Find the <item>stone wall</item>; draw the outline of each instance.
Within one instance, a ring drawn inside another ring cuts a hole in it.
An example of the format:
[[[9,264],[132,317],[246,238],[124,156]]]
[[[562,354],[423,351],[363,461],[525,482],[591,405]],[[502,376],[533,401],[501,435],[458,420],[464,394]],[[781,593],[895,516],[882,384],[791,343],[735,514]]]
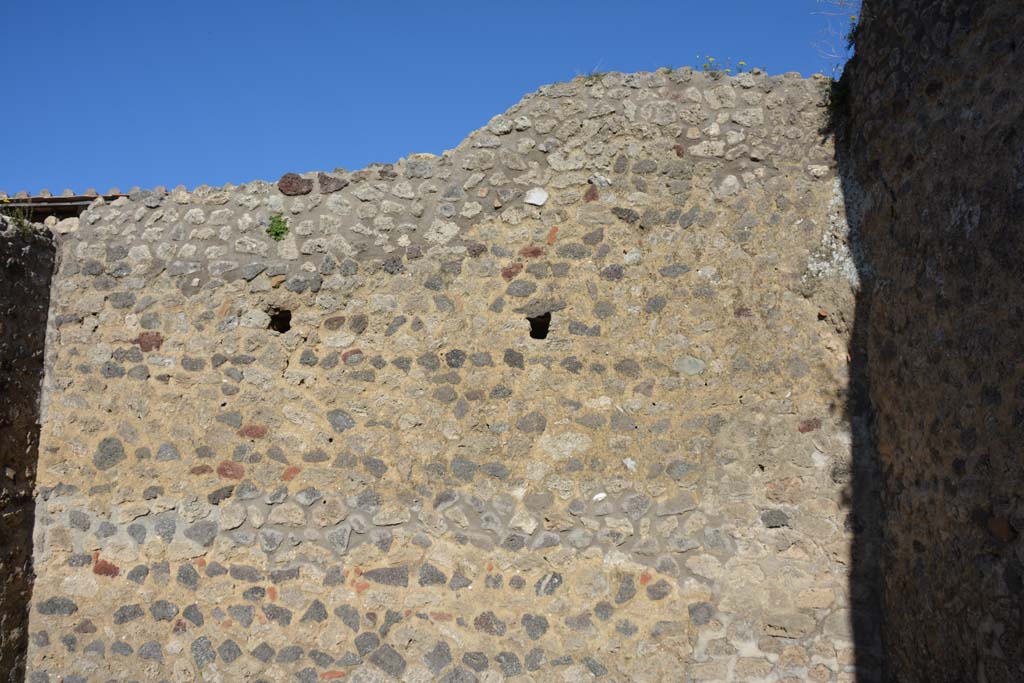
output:
[[[37,578],[32,611],[29,681],[426,681],[728,680],[852,681],[855,674],[849,597],[851,430],[846,412],[847,350],[857,273],[847,248],[847,227],[826,124],[825,80],[751,73],[733,77],[679,72],[598,76],[540,89],[442,157],[420,155],[359,171],[285,176],[279,183],[136,193],[60,223],[62,257],[51,312],[53,368],[48,376],[35,538]],[[277,242],[266,233],[284,222],[288,232]]]
[[[0,216],[0,374],[0,578],[0,682],[22,681],[28,640],[29,605],[32,583],[32,537],[34,506],[33,496],[39,447],[39,419],[50,282],[55,253],[52,241],[42,235],[20,231]]]
[[[849,118],[840,159],[851,190],[858,183],[866,200],[857,240],[865,286],[858,302],[857,336],[866,340],[866,358],[853,371],[853,381],[868,388],[882,478],[884,637],[889,679],[903,681],[1024,681],[1024,636],[1021,611],[1024,568],[1021,437],[1024,424],[1024,234],[1021,229],[1024,201],[1024,102],[1017,82],[1024,67],[1024,14],[1018,1],[866,0],[857,40],[857,56],[848,69]],[[870,563],[868,543],[855,559]]]

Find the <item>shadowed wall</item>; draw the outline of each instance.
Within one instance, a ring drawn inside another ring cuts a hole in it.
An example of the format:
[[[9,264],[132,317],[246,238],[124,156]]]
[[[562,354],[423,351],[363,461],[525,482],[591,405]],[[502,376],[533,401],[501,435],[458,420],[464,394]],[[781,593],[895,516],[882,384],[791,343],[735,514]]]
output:
[[[855,430],[857,519],[882,518],[882,555],[869,523],[859,529],[855,547],[851,594],[870,595],[881,577],[883,637],[888,681],[1015,681],[1024,678],[1021,619],[1022,545],[1019,533],[1023,527],[1021,437],[1024,420],[1024,296],[1022,217],[1024,213],[1024,101],[1017,86],[1024,63],[1024,19],[1019,2],[953,2],[890,0],[866,3],[857,39],[857,55],[847,71],[849,117],[839,155],[851,223],[858,223],[855,243],[862,283],[853,338],[865,344],[852,362],[851,387],[870,399],[855,409],[874,431]],[[862,625],[858,632],[858,664],[873,656],[878,631]],[[881,499],[874,496],[876,470],[881,474]]]
[[[27,640],[28,611],[32,585],[33,490],[39,443],[39,402],[44,363],[43,355],[54,253],[53,243],[41,236],[20,234],[13,229],[0,233],[0,682],[20,681],[23,674]]]

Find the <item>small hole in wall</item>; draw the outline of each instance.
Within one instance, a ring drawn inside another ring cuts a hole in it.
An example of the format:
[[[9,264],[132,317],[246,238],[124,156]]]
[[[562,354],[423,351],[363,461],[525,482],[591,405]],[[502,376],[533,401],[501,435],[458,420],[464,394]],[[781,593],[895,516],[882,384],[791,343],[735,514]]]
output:
[[[282,309],[273,309],[270,313],[270,322],[267,328],[279,333],[284,333],[290,330],[292,314],[290,310]]]
[[[548,334],[551,318],[551,312],[546,312],[537,316],[526,317],[530,324],[530,337],[536,339],[545,339]]]

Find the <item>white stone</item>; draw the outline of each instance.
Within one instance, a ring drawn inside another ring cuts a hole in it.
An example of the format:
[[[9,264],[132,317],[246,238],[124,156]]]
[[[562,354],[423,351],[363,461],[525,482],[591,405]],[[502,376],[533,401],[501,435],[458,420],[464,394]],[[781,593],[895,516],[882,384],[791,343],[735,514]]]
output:
[[[96,595],[99,587],[97,579],[92,574],[77,573],[64,579],[61,584],[61,592],[65,594],[80,597],[92,597]]]
[[[705,362],[693,356],[688,355],[674,359],[672,365],[673,369],[679,373],[694,376],[703,373],[706,367]]]
[[[523,510],[519,510],[512,517],[509,524],[511,528],[521,531],[530,536],[538,527],[538,522],[534,517]]]
[[[53,229],[57,234],[69,234],[78,231],[79,227],[79,217],[69,217],[58,222]]]
[[[457,224],[451,222],[435,219],[430,228],[423,237],[430,242],[443,244],[448,242],[458,234],[459,228]]]
[[[221,528],[226,529],[235,529],[242,525],[245,521],[247,514],[245,506],[239,503],[229,504],[229,505],[222,509],[219,520]]]
[[[721,141],[704,141],[689,147],[687,151],[690,155],[698,157],[719,157],[724,155],[725,151],[725,143]]]
[[[239,323],[243,327],[257,329],[266,329],[270,323],[270,316],[264,311],[257,309],[251,309],[243,314]]]
[[[829,167],[826,165],[809,165],[808,168],[809,173],[815,178],[820,179],[826,176],[829,171]]]
[[[549,195],[543,188],[535,187],[526,192],[524,199],[524,202],[531,205],[539,206],[543,206],[548,199]]]
[[[715,193],[716,197],[721,198],[731,196],[737,194],[741,188],[739,179],[733,175],[728,175],[723,179],[715,189]]]
[[[557,460],[563,460],[588,450],[592,444],[592,438],[583,432],[571,431],[559,434],[546,434],[539,439],[539,446],[549,456]]]

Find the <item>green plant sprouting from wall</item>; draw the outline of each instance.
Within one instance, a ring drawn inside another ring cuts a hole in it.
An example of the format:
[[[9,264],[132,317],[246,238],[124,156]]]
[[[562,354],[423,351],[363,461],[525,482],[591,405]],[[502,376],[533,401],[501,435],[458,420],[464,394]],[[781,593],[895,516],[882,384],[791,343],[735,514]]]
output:
[[[266,233],[275,241],[280,241],[284,240],[289,230],[286,220],[280,213],[271,215],[269,224],[266,229]]]
[[[696,60],[695,69],[707,72],[721,72],[727,74],[733,74],[742,73],[750,70],[748,62],[741,60],[734,63],[731,57],[723,59],[718,58],[711,55],[697,55]]]
[[[863,17],[863,9],[862,0],[816,0],[821,9],[812,13],[825,17],[826,24],[822,31],[822,37],[812,43],[819,56],[830,63],[831,77],[836,80],[842,72],[847,61],[852,57],[856,47],[857,33]]]
[[[27,234],[34,231],[31,208],[21,206],[11,206],[11,200],[5,196],[0,202],[0,214],[7,218],[14,228],[20,234]]]

